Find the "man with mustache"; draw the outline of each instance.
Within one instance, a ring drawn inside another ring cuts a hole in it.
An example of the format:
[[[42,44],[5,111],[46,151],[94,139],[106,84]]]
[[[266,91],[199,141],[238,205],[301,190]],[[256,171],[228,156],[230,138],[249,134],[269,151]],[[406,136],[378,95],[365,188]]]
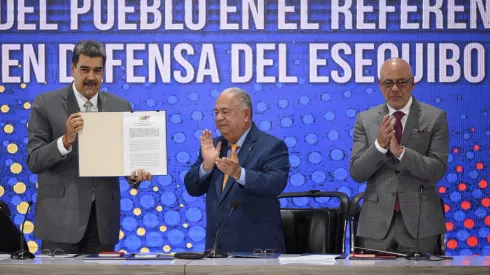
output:
[[[354,140],[350,162],[350,174],[355,181],[360,183],[367,182],[358,227],[357,235],[362,237],[361,245],[369,249],[385,250],[407,254],[416,250],[417,233],[419,233],[420,252],[432,254],[436,248],[438,235],[446,232],[443,211],[435,184],[442,179],[447,169],[448,151],[449,145],[447,115],[444,111],[418,101],[411,95],[414,88],[414,79],[410,65],[401,58],[393,58],[384,62],[380,71],[379,87],[386,101],[385,103],[358,114],[354,130]],[[420,214],[420,231],[418,231],[419,212]]]
[[[206,237],[206,249],[212,249],[214,244],[217,231],[223,224],[230,212],[232,202],[239,201],[240,205],[229,218],[217,237],[217,250],[225,253],[230,251],[245,252],[251,252],[255,249],[275,249],[276,253],[285,253],[285,246],[280,211],[280,204],[277,197],[284,189],[287,183],[290,166],[289,162],[288,149],[284,141],[259,130],[252,121],[252,104],[250,96],[240,88],[228,88],[218,98],[214,107],[215,123],[222,135],[213,139],[210,130],[204,130],[200,138],[200,152],[197,160],[186,175],[184,181],[187,192],[192,196],[201,196],[206,194],[206,214],[207,218]]]
[[[42,248],[51,252],[62,250],[66,253],[97,253],[101,251],[112,251],[119,239],[120,219],[120,198],[119,177],[79,177],[77,133],[83,129],[84,122],[79,112],[112,112],[131,111],[131,106],[129,102],[119,97],[99,90],[103,79],[106,54],[103,46],[98,42],[91,40],[78,42],[74,49],[71,68],[74,80],[71,84],[58,90],[38,95],[33,102],[28,127],[28,166],[33,173],[38,174],[38,183],[34,235],[42,241]],[[137,188],[142,180],[151,180],[151,175],[140,168],[126,179],[133,188]]]

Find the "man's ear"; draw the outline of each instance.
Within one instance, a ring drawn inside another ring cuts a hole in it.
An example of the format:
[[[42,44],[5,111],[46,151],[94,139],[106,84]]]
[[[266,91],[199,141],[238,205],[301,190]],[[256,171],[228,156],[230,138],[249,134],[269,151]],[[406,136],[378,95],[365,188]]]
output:
[[[251,121],[251,110],[249,109],[245,109],[244,112],[245,116],[245,120],[247,123],[250,119]]]

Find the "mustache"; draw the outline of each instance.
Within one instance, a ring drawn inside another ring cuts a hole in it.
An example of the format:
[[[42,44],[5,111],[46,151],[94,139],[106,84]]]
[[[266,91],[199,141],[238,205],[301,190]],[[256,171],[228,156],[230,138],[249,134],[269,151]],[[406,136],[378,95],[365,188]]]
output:
[[[86,85],[96,85],[98,82],[95,80],[87,80],[86,82],[85,80],[83,84]]]

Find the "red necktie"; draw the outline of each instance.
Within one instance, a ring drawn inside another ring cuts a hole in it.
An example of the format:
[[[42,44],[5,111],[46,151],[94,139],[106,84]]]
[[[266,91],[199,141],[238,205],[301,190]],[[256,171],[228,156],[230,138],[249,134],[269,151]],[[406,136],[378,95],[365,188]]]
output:
[[[403,127],[401,122],[401,118],[405,115],[404,113],[400,111],[396,111],[393,115],[395,116],[396,120],[394,125],[395,135],[396,138],[399,144],[400,144],[401,139],[403,130]],[[398,193],[397,191],[395,206],[395,211],[398,212],[400,211],[400,207],[398,195]]]

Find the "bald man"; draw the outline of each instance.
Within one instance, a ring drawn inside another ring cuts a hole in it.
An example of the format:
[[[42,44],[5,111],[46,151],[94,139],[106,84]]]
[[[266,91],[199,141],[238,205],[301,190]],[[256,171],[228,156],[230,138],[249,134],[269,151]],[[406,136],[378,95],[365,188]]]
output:
[[[390,251],[407,254],[416,250],[419,212],[420,214],[420,252],[433,253],[436,247],[438,235],[446,232],[443,211],[435,184],[442,179],[447,169],[448,149],[448,128],[446,112],[418,101],[413,97],[414,79],[410,65],[401,58],[392,58],[383,63],[380,71],[379,86],[386,102],[357,115],[354,133],[354,139],[350,163],[350,175],[358,183],[367,182],[364,197],[364,201],[359,220],[357,235],[361,237],[361,245],[367,248]]]

